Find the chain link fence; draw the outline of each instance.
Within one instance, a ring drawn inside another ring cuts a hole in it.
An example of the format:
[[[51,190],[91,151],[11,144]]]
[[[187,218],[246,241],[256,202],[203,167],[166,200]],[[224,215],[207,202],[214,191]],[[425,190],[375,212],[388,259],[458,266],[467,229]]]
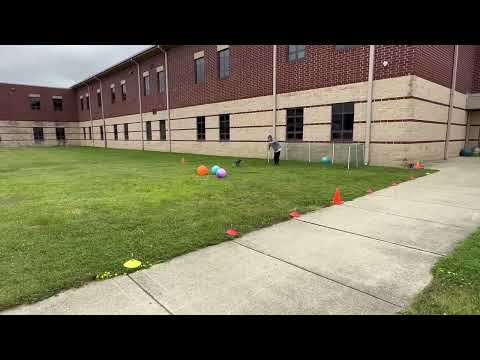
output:
[[[290,160],[303,161],[313,163],[329,163],[339,165],[343,165],[348,168],[355,167],[359,167],[364,165],[364,143],[315,143],[303,142],[299,143],[285,142],[281,142],[282,148],[280,160]],[[273,153],[270,149],[267,153],[267,158],[269,161],[273,159]]]

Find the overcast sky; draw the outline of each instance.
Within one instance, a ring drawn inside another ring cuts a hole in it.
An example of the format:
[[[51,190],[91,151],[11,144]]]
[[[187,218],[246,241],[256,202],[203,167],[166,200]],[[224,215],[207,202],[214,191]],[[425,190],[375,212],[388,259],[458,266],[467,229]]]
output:
[[[78,82],[124,59],[149,47],[150,45],[38,45],[31,46],[23,45],[10,46],[0,45],[0,82],[57,87],[69,87]]]

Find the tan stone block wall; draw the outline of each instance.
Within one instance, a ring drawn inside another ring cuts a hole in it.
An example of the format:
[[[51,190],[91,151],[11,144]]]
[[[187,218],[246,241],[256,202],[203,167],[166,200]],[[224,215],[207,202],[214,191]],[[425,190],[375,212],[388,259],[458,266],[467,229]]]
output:
[[[371,144],[371,163],[374,165],[392,165],[401,166],[404,158],[410,162],[442,159],[444,151],[444,142],[440,143],[430,143],[408,144]]]

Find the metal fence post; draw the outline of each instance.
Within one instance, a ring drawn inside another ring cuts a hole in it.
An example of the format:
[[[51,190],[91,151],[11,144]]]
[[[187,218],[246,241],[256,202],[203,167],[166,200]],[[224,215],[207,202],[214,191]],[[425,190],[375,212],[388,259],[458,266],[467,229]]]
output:
[[[335,144],[333,141],[332,146],[332,165],[334,164],[335,154]]]
[[[351,145],[349,145],[348,148],[348,163],[347,167],[349,171],[350,168],[350,161],[351,149]]]
[[[311,163],[311,143],[308,143],[309,153],[309,163]]]
[[[358,143],[355,144],[356,160],[356,166],[358,169]]]

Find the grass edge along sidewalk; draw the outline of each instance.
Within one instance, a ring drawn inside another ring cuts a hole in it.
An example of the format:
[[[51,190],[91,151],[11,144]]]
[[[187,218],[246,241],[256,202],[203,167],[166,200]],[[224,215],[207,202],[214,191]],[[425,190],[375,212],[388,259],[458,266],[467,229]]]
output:
[[[409,315],[453,315],[480,314],[480,229],[478,229],[468,237],[461,243],[449,254],[438,261],[432,270],[433,279],[429,285],[419,294],[414,299],[410,305],[402,314]]]
[[[195,250],[229,240],[224,231],[234,227],[242,235],[289,219],[289,212],[297,210],[303,213],[329,206],[336,187],[340,186],[345,202],[366,194],[369,187],[378,190],[425,174],[429,171],[382,167],[363,167],[349,171],[341,167],[293,161],[282,161],[279,167],[268,165],[265,159],[246,159],[239,168],[232,166],[234,158],[131,150],[100,149],[84,147],[40,148],[0,149],[0,202],[1,206],[0,239],[0,309],[41,300],[68,288],[78,287],[102,274],[106,277],[126,272],[123,263],[132,258],[140,260],[144,265],[159,263]],[[195,174],[195,169],[202,164],[210,167],[216,164],[228,170],[228,176],[221,180],[211,175],[201,177]]]

